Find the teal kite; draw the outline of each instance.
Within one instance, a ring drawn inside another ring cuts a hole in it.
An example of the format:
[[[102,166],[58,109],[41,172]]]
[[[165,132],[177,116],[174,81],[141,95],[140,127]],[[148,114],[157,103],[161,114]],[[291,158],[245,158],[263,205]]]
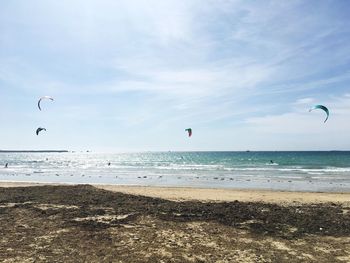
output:
[[[312,107],[309,111],[310,113],[312,110],[319,109],[323,110],[326,114],[327,116],[325,120],[324,119],[324,124],[328,119],[329,115],[329,111],[328,108],[322,105],[316,105]]]

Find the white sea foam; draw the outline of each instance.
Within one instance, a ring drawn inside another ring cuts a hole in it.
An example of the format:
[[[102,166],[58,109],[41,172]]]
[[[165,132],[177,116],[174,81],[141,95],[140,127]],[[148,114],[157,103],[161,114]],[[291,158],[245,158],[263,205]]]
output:
[[[123,154],[73,154],[12,154],[0,155],[0,164],[9,162],[9,168],[0,168],[0,180],[36,180],[41,181],[50,179],[54,182],[87,183],[107,183],[153,185],[166,185],[181,186],[186,185],[202,187],[248,187],[259,188],[263,186],[289,190],[292,186],[296,189],[322,189],[317,187],[337,181],[342,183],[341,189],[350,183],[350,159],[350,153],[344,157],[337,157],[337,166],[331,162],[332,158],[317,156],[311,153],[299,158],[299,153],[242,153],[145,153]],[[269,163],[270,159],[275,160],[273,164]],[[108,162],[112,163],[108,166]]]

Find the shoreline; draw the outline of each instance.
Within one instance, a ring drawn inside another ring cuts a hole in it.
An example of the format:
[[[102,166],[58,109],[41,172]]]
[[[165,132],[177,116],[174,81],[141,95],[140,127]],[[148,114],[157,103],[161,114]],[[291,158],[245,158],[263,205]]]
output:
[[[264,190],[231,189],[213,188],[179,187],[147,186],[123,185],[99,184],[85,184],[86,185],[91,185],[99,189],[133,195],[137,195],[164,199],[174,201],[191,201],[214,202],[231,202],[235,201],[248,202],[257,202],[283,204],[297,204],[326,203],[330,202],[335,203],[339,203],[350,206],[350,192],[304,192]],[[83,185],[83,184],[67,183],[53,183],[31,182],[0,181],[0,188],[25,187],[39,186],[56,185],[66,186],[79,185]]]

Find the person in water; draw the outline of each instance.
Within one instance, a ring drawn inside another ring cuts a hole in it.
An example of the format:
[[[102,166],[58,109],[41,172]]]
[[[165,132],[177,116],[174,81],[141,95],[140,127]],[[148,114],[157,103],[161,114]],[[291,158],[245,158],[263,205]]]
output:
[[[112,165],[110,164],[112,163],[108,162],[108,166]]]
[[[8,168],[8,163],[6,163],[4,167],[4,168]]]
[[[270,164],[274,164],[273,160],[270,160]]]

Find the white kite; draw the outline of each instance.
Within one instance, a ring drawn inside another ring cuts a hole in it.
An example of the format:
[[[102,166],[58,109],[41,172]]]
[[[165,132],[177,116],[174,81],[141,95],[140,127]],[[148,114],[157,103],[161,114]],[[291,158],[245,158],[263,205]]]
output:
[[[52,100],[50,101],[54,101],[54,99],[52,97],[48,96],[44,96],[40,98],[38,102],[38,107],[41,112],[41,105],[40,105],[42,100],[47,99]]]

